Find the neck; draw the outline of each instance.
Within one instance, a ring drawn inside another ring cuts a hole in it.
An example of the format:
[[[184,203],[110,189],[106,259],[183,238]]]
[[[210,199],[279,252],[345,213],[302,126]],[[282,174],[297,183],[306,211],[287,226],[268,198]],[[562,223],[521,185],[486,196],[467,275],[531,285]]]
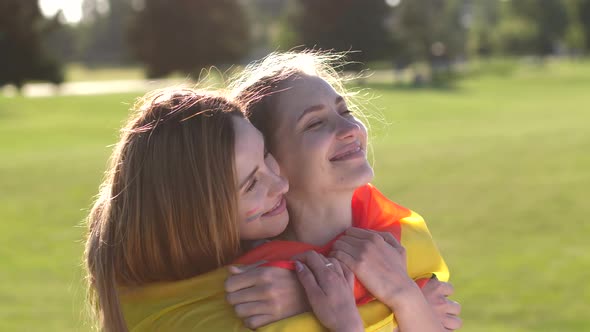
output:
[[[348,192],[344,192],[325,194],[327,193],[304,193],[288,192],[287,198],[290,220],[290,226],[285,235],[286,239],[307,243],[318,246],[324,245],[346,229],[352,226],[352,214],[351,203],[353,191]]]

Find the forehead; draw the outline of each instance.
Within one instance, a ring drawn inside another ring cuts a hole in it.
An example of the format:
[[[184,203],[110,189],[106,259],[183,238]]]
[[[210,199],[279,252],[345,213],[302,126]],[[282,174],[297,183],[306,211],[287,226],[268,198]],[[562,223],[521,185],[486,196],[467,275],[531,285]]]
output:
[[[320,104],[329,105],[333,104],[339,95],[329,83],[317,76],[301,75],[301,76],[288,81],[281,87],[285,90],[276,96],[276,105],[282,118],[286,118],[290,120],[296,119],[306,108]]]
[[[236,167],[238,175],[238,179],[240,180],[247,175],[247,172],[252,170],[244,170],[244,165],[246,169],[251,166],[261,152],[263,145],[263,141],[261,133],[246,119],[235,116],[232,120],[233,122],[235,134],[235,155]]]

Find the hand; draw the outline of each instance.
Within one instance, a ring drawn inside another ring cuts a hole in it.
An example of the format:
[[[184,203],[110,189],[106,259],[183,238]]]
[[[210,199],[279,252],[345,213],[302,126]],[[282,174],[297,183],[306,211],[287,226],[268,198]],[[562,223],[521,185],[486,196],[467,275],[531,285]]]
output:
[[[309,310],[304,291],[294,272],[289,270],[273,267],[259,267],[263,262],[247,266],[230,266],[229,271],[232,275],[225,281],[225,289],[227,293],[226,299],[233,306],[237,316],[241,318],[245,326],[251,329],[255,329],[268,324]]]
[[[338,259],[354,273],[368,290],[380,301],[392,308],[396,307],[396,303],[405,291],[413,287],[417,287],[407,274],[405,249],[399,243],[390,233],[374,231],[356,228],[350,228],[334,244],[330,256]]]
[[[296,267],[297,275],[306,292],[309,302],[314,313],[318,319],[324,326],[332,331],[364,331],[364,327],[356,306],[353,292],[354,282],[354,275],[348,270],[343,270],[339,262],[334,258],[327,258],[313,251],[309,251],[304,255],[298,257],[304,262],[296,261]]]
[[[462,327],[462,321],[458,316],[461,311],[461,305],[458,303],[447,298],[453,294],[454,290],[451,284],[449,283],[439,281],[435,276],[428,281],[428,282],[422,289],[424,296],[447,331],[451,331],[456,330]]]

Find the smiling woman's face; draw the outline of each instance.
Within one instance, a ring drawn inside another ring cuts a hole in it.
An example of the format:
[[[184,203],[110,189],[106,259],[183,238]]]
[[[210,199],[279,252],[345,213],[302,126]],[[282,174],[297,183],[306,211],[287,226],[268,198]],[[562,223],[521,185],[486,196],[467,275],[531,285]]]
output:
[[[238,211],[240,236],[241,240],[257,240],[277,236],[286,228],[289,219],[284,196],[289,188],[288,182],[281,176],[279,167],[275,159],[266,151],[262,134],[248,121],[242,118],[234,117],[233,121],[235,133],[235,154],[237,186],[238,190]]]
[[[274,118],[277,126],[274,130],[272,152],[281,167],[281,172],[289,179],[291,193],[324,193],[353,190],[369,182],[373,176],[373,171],[366,158],[367,134],[366,128],[348,109],[344,99],[324,80],[315,76],[302,75],[284,83],[284,91],[277,94],[274,98]]]

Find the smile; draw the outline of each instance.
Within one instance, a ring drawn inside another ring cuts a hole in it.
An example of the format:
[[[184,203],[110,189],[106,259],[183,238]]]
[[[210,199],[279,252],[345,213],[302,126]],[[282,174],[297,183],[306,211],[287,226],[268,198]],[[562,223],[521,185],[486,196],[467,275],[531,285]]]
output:
[[[331,161],[341,161],[359,158],[360,157],[364,157],[364,151],[361,146],[360,143],[353,143],[346,146],[340,151],[335,155],[328,160]]]
[[[284,197],[285,196],[281,196],[280,200],[268,211],[260,216],[263,217],[268,217],[275,216],[280,214],[286,210],[286,201]]]

